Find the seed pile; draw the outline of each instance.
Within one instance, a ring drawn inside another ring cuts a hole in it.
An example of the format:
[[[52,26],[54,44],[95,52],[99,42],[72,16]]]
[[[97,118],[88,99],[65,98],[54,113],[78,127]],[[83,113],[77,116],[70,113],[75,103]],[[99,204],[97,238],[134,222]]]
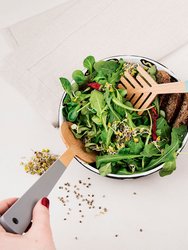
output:
[[[34,151],[34,156],[27,162],[21,162],[21,165],[24,166],[24,169],[26,173],[29,173],[33,175],[38,174],[36,175],[41,175],[46,171],[47,171],[50,166],[57,160],[58,156],[51,153],[49,149],[42,149],[42,151]]]
[[[78,205],[77,209],[79,220],[78,218],[78,223],[82,223],[85,217],[84,213],[85,207],[90,210],[92,210],[96,212],[96,214],[106,214],[108,210],[106,207],[104,207],[97,205],[95,200],[95,196],[94,194],[90,192],[85,192],[88,191],[92,184],[90,182],[90,176],[89,178],[88,176],[87,181],[80,180],[75,184],[71,184],[68,182],[65,183],[61,186],[59,186],[59,189],[63,190],[65,194],[62,196],[57,198],[62,202],[62,203],[64,207],[67,207],[67,213],[66,211],[67,216],[63,218],[66,221],[70,215],[72,210],[73,209],[68,206],[69,204],[69,200],[70,196],[77,200],[78,201]],[[105,198],[105,195],[102,195],[102,198]],[[84,209],[81,208],[84,206]]]

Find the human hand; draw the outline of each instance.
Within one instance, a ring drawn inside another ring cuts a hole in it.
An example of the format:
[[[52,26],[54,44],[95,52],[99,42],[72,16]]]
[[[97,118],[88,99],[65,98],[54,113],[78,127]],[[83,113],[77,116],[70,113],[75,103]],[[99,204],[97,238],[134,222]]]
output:
[[[33,214],[32,225],[31,227],[25,234],[21,235],[14,234],[6,232],[2,226],[0,224],[0,249],[3,250],[39,250],[55,250],[55,246],[53,241],[52,234],[50,226],[49,206],[49,200],[45,197],[39,201],[36,205],[33,210]],[[1,215],[10,207],[14,204],[17,199],[16,198],[12,198],[0,202],[0,215]]]

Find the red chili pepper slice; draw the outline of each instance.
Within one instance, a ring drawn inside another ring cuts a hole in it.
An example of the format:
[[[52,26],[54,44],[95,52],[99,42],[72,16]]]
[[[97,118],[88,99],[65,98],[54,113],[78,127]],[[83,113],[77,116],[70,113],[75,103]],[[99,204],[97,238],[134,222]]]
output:
[[[99,90],[101,86],[102,85],[96,82],[90,82],[92,83],[88,83],[87,85],[92,88],[98,90]]]
[[[153,106],[153,108],[151,108],[151,112],[152,122],[152,137],[153,141],[156,141],[157,140],[157,136],[156,132],[157,128],[157,123],[158,115],[156,110]]]

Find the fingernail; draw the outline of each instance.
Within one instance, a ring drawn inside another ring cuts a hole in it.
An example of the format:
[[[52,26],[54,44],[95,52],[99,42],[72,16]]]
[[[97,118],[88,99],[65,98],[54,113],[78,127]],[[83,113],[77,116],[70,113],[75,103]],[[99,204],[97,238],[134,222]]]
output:
[[[47,197],[43,197],[41,201],[41,204],[46,207],[49,208],[50,202],[48,198]]]

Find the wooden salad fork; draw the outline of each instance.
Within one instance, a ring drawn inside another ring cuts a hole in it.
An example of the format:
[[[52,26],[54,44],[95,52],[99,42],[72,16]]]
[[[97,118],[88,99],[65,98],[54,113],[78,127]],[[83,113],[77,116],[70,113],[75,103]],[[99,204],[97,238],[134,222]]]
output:
[[[183,82],[181,81],[165,84],[158,84],[142,67],[138,65],[136,70],[140,73],[136,76],[136,79],[127,71],[124,72],[124,76],[120,77],[121,84],[118,85],[119,88],[126,88],[127,92],[127,96],[126,99],[130,101],[136,109],[143,109],[137,113],[140,115],[143,113],[144,109],[148,108],[152,102],[158,94],[182,93],[187,93],[188,91],[188,81]]]

